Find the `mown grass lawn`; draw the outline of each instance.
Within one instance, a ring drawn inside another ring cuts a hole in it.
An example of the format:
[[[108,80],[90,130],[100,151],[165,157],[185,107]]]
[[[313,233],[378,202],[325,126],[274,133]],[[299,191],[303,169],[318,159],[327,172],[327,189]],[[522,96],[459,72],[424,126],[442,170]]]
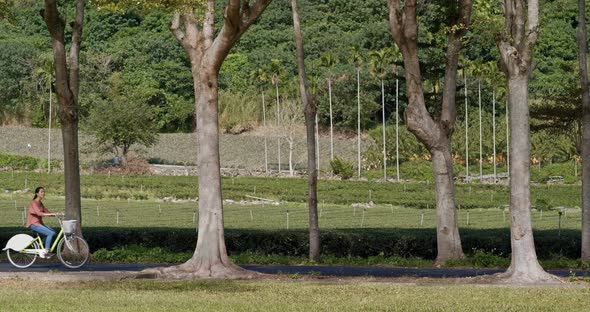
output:
[[[270,281],[207,281],[185,282],[154,281],[90,282],[72,282],[66,283],[5,280],[0,283],[0,310],[5,311],[211,311],[587,311],[590,304],[590,287],[525,287],[458,285],[429,285],[370,283],[335,283],[288,281],[284,282]]]

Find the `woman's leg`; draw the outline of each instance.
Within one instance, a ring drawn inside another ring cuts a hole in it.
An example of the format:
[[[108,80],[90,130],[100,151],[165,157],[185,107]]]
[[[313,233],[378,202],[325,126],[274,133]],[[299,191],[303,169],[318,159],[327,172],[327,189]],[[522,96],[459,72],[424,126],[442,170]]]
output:
[[[49,250],[51,248],[51,244],[56,234],[56,233],[52,228],[42,225],[31,225],[30,228],[34,231],[44,236],[45,236],[44,243],[44,245],[45,249]]]

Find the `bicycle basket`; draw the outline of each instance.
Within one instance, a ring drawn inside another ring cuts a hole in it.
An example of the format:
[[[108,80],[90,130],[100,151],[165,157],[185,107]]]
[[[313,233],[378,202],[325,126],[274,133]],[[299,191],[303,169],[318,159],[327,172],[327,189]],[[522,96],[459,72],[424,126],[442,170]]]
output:
[[[66,234],[71,234],[75,232],[77,223],[77,220],[63,220],[62,223],[63,229]]]

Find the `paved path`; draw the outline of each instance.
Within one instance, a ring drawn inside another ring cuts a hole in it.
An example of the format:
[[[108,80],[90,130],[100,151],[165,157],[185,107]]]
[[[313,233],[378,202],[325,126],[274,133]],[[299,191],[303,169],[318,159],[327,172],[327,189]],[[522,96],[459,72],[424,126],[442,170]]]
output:
[[[294,265],[242,265],[243,268],[263,273],[272,274],[294,274],[348,277],[383,277],[387,278],[404,277],[454,278],[479,276],[498,273],[505,271],[500,269],[474,269],[452,268],[408,268],[386,267],[334,266],[330,266],[316,265],[318,266],[304,265],[300,266]],[[93,272],[140,271],[146,268],[164,265],[158,264],[134,264],[92,263],[75,270],[69,269],[57,262],[39,262],[26,269],[20,269],[14,268],[9,262],[0,262],[0,272],[9,273],[44,272]],[[585,276],[590,277],[590,270],[572,270],[563,269],[559,270],[549,270],[550,273],[563,277],[574,276],[578,277]]]

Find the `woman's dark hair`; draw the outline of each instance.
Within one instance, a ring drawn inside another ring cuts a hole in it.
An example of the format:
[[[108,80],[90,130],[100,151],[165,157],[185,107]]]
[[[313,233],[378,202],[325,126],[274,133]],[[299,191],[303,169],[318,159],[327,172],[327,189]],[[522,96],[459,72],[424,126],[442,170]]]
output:
[[[36,188],[35,191],[35,195],[33,199],[33,200],[37,198],[37,195],[41,189],[44,189],[44,187],[40,186]]]

